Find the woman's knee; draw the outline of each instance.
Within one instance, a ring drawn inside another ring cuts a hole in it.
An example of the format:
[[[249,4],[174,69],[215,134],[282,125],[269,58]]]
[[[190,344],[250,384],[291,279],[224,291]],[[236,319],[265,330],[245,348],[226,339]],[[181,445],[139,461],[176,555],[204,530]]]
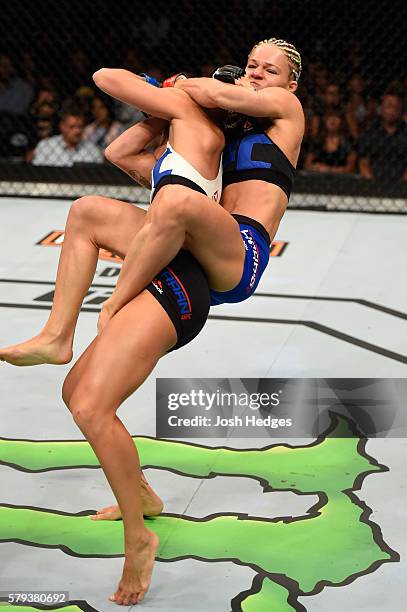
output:
[[[70,219],[77,220],[81,223],[81,226],[86,223],[94,225],[96,219],[100,217],[101,211],[101,197],[96,195],[86,195],[79,198],[73,202],[70,208],[69,215]]]
[[[187,189],[178,189],[173,185],[171,190],[162,189],[157,196],[150,209],[151,215],[151,222],[158,226],[173,224],[180,228],[187,223],[193,211],[194,203]]]
[[[92,397],[92,394],[88,392],[83,392],[79,389],[75,389],[69,398],[68,407],[72,415],[74,421],[82,432],[91,432],[95,434],[102,428],[106,427],[107,421],[111,421],[114,416],[115,412],[106,411],[97,398]]]
[[[67,408],[70,410],[70,401],[75,388],[74,382],[71,379],[69,373],[62,386],[62,390],[61,395],[62,395],[62,399]]]

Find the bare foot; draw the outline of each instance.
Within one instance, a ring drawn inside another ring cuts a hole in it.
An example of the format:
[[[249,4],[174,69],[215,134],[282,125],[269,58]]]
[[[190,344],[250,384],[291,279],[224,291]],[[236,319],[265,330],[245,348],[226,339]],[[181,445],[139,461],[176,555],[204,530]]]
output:
[[[154,562],[159,543],[159,538],[155,533],[146,529],[146,538],[144,542],[140,543],[129,551],[127,551],[122,576],[117,591],[108,599],[119,605],[132,605],[141,602],[150,585]]]
[[[145,478],[143,474],[141,474],[141,497],[143,513],[144,516],[158,516],[163,510],[164,505],[160,497],[154,491]],[[118,505],[110,505],[112,506],[105,507],[97,511],[96,515],[91,515],[91,520],[117,520],[122,518],[121,510]]]
[[[118,505],[110,505],[112,506],[105,507],[97,511],[97,513],[93,515],[89,515],[92,520],[109,520],[114,521],[122,518],[121,510]],[[143,513],[144,515],[144,510]]]
[[[72,352],[71,343],[63,342],[55,337],[42,332],[30,340],[1,349],[0,350],[0,360],[5,361],[13,365],[20,366],[29,366],[43,364],[65,364],[70,362],[73,356]]]

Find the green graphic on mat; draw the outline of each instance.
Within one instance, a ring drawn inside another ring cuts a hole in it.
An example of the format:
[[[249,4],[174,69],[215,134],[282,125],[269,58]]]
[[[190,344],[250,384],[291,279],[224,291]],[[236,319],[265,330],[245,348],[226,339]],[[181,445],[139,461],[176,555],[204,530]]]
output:
[[[214,514],[202,519],[166,514],[146,520],[146,525],[160,537],[159,560],[168,561],[191,557],[210,562],[229,560],[252,568],[257,574],[251,590],[235,596],[231,609],[246,612],[289,612],[306,609],[298,602],[298,597],[318,593],[325,585],[338,586],[349,583],[360,575],[375,571],[382,563],[399,560],[398,555],[385,544],[378,526],[369,521],[370,510],[355,494],[368,474],[387,470],[364,452],[364,441],[352,435],[348,421],[337,416],[335,427],[329,434],[308,446],[291,447],[282,445],[252,450],[216,448],[148,438],[135,438],[142,465],[174,471],[187,476],[210,477],[216,475],[250,477],[260,481],[269,496],[273,490],[290,490],[300,494],[318,494],[319,502],[302,517],[259,518],[236,514]],[[123,522],[90,521],[89,517],[0,504],[0,540],[18,541],[45,547],[59,547],[68,554],[89,557],[123,555]],[[0,461],[22,470],[36,471],[66,467],[97,467],[98,462],[87,442],[37,442],[0,439]]]

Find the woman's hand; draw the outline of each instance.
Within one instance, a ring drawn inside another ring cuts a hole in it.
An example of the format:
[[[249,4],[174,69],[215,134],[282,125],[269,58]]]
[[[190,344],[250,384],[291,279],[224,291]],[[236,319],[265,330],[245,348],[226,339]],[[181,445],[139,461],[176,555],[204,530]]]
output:
[[[235,85],[237,85],[241,87],[244,87],[253,91],[255,91],[255,89],[250,83],[250,81],[248,77],[244,76],[242,77],[241,77],[235,81]]]

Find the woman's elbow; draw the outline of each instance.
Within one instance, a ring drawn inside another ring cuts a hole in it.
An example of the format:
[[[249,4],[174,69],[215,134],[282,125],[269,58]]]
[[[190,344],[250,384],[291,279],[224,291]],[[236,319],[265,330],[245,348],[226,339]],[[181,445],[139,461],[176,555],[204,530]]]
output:
[[[104,77],[105,71],[108,69],[104,68],[102,68],[93,73],[92,77],[95,84],[99,86]]]
[[[98,87],[102,89],[110,84],[114,84],[114,77],[121,75],[117,75],[119,69],[106,68],[102,68],[94,72],[92,76],[93,80]]]
[[[118,150],[117,149],[114,145],[114,143],[111,143],[110,145],[105,148],[104,153],[105,158],[110,162],[115,165],[119,165],[122,156],[120,155]]]

